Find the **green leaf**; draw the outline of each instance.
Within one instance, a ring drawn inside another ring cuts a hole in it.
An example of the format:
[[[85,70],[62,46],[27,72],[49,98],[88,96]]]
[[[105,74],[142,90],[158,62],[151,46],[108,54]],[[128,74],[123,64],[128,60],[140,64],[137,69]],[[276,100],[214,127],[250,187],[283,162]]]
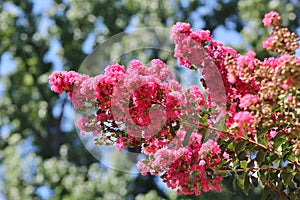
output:
[[[241,141],[241,142],[236,143],[235,148],[237,152],[240,152],[244,150],[245,148],[246,142],[245,141]]]
[[[248,162],[244,160],[242,161],[240,161],[240,167],[244,169],[244,168],[248,168],[247,167]]]
[[[265,160],[265,156],[267,155],[267,152],[263,151],[259,151],[256,156],[255,160],[256,160],[258,165],[260,166]]]
[[[250,187],[251,186],[250,183],[249,177],[250,178],[247,174],[245,177],[244,186],[244,190],[243,191],[246,196],[248,196]]]
[[[269,157],[270,161],[271,162],[272,162],[276,160],[277,158],[278,160],[278,156],[279,155],[273,154]]]
[[[244,151],[243,151],[238,154],[238,158],[239,160],[243,160],[247,159],[247,153]]]
[[[209,113],[215,113],[215,114],[219,113],[217,109],[213,107],[210,107],[208,110]]]
[[[268,187],[266,185],[262,193],[262,199],[265,200],[274,200],[275,196],[274,192]]]
[[[267,147],[268,145],[268,139],[266,135],[264,134],[260,136],[259,136],[257,140],[258,140],[258,143],[263,145]]]
[[[207,128],[200,128],[199,130],[198,128],[198,133],[202,135],[202,141],[203,143],[205,138],[206,138],[208,130]]]
[[[176,137],[177,136],[175,131],[173,127],[170,127],[170,132],[173,137]]]
[[[228,131],[227,130],[227,127],[225,121],[228,117],[229,116],[227,113],[226,115],[222,117],[218,123],[214,124],[214,126],[215,128],[224,132]]]
[[[297,173],[294,177],[294,179],[293,180],[298,183],[300,183],[300,173]]]
[[[243,174],[242,176],[238,176],[237,179],[237,184],[239,187],[239,189],[240,187],[243,191],[244,189],[245,178]]]
[[[192,131],[187,131],[185,135],[185,136],[184,140],[182,144],[184,145],[182,146],[187,146],[188,144],[188,142],[192,133]]]
[[[295,190],[297,191],[292,192],[289,196],[290,199],[300,199],[300,196],[299,191]]]
[[[201,125],[207,126],[208,125],[208,121],[209,115],[206,113],[203,114],[203,112],[199,115],[201,115],[201,117],[199,121]]]
[[[232,193],[235,193],[236,192],[236,188],[235,177],[236,176],[232,175],[228,177],[227,180],[228,181],[227,186]]]
[[[230,150],[234,148],[234,143],[232,142],[231,141],[228,145],[228,149]]]
[[[230,150],[234,147],[233,144],[234,139],[233,138],[228,140],[225,140],[228,138],[224,139],[226,138],[220,138],[219,137],[218,142],[220,145],[220,149],[221,147],[222,151],[226,151]]]
[[[283,183],[287,186],[289,186],[292,181],[293,183],[293,179],[295,175],[296,174],[288,171],[282,171],[281,173],[281,177],[283,181]]]
[[[268,172],[266,171],[258,171],[258,176],[263,185],[265,185],[267,181]]]
[[[197,175],[197,172],[192,172],[190,176],[190,180],[191,184],[194,184],[194,179]]]
[[[274,137],[274,139],[273,150],[277,150],[279,146],[280,147],[285,141],[286,143],[286,135],[284,133],[280,132]]]
[[[286,160],[292,160],[292,162],[295,158],[295,152],[291,151],[288,151],[285,155],[284,153],[283,159]]]

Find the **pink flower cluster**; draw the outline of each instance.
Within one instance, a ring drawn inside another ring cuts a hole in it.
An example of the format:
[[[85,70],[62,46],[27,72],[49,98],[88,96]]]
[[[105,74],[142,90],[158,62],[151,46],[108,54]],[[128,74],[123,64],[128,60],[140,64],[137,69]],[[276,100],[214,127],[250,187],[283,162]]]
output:
[[[49,83],[51,86],[51,90],[53,91],[61,94],[63,91],[67,92],[71,91],[73,86],[75,83],[80,77],[81,76],[77,73],[73,71],[65,72],[67,71],[54,71],[49,77]]]
[[[234,106],[238,106],[241,108],[246,108],[253,104],[258,103],[259,99],[256,94],[259,89],[259,86],[256,82],[255,77],[248,77],[244,75],[254,72],[254,68],[258,62],[253,51],[249,51],[246,55],[240,55],[234,50],[228,47],[226,47],[221,43],[214,41],[208,31],[193,31],[190,26],[184,23],[178,23],[171,29],[171,38],[175,43],[175,51],[174,56],[179,59],[179,63],[189,68],[193,65],[201,74],[205,73],[204,77],[208,84],[209,91],[209,95],[213,98],[213,102],[218,102],[222,97],[220,89],[222,86],[216,84],[216,80],[219,80],[225,89],[224,95],[226,98],[227,103],[239,100],[240,104],[238,105],[234,104],[232,109],[226,122],[228,127],[235,127],[241,130],[236,135],[243,135],[243,126],[249,131],[253,129],[249,128],[254,121],[253,117],[250,113],[248,117],[243,117],[242,121],[238,117],[239,115],[246,116],[246,113],[236,113]],[[219,75],[221,78],[217,78]]]
[[[56,71],[51,74],[49,82],[53,91],[59,93],[68,92],[75,109],[85,114],[89,113],[77,121],[77,125],[82,131],[83,136],[86,132],[91,132],[95,137],[95,143],[101,145],[115,145],[120,151],[124,148],[141,147],[141,152],[148,156],[148,159],[138,162],[137,166],[143,174],[161,175],[162,180],[172,189],[177,189],[178,193],[200,195],[201,191],[205,192],[212,190],[221,191],[220,185],[223,179],[217,169],[233,169],[238,166],[232,161],[236,158],[235,148],[223,147],[222,143],[229,141],[237,142],[248,139],[255,143],[262,134],[268,139],[268,148],[272,148],[276,135],[280,132],[297,135],[300,131],[299,122],[292,110],[300,105],[299,98],[299,89],[300,59],[293,55],[297,46],[296,36],[279,27],[281,21],[278,13],[271,12],[265,15],[263,22],[265,26],[274,26],[276,31],[263,43],[263,47],[271,50],[276,47],[281,56],[268,58],[262,61],[255,58],[256,54],[250,50],[244,55],[240,55],[233,49],[213,40],[209,31],[201,30],[193,31],[189,24],[178,22],[171,30],[171,38],[175,44],[174,57],[178,59],[178,63],[190,69],[198,70],[203,78],[203,91],[194,85],[186,89],[182,89],[165,63],[158,59],[152,60],[151,67],[147,67],[137,60],[131,61],[127,69],[119,64],[113,64],[107,67],[104,73],[95,77],[91,77],[73,72],[60,72]],[[282,37],[286,37],[285,43],[280,43]],[[258,144],[260,148],[265,144]]]
[[[272,33],[271,31],[271,36],[266,39],[262,44],[263,48],[264,48],[273,52],[275,52],[281,54],[281,55],[286,54],[294,55],[296,50],[296,49],[300,47],[299,40],[298,36],[294,33],[289,31],[287,28],[281,27],[281,23],[282,23],[281,19],[278,13],[273,11],[269,12],[271,13],[267,13],[262,21],[265,26],[273,26]]]
[[[213,166],[217,166],[221,160],[221,150],[219,145],[214,139],[210,139],[203,143],[201,135],[195,130],[191,135],[188,146],[184,146],[180,145],[184,138],[186,132],[179,129],[176,133],[177,137],[173,139],[171,144],[165,146],[152,153],[149,160],[145,160],[137,164],[138,168],[140,168],[143,175],[147,174],[148,171],[153,175],[161,174],[161,178],[166,182],[167,186],[173,189],[177,189],[178,193],[201,195],[201,190],[205,192],[212,190],[221,191],[220,185],[221,185],[223,179],[220,175],[215,175],[212,169]]]
[[[171,129],[174,133],[173,126],[179,127],[185,120],[191,123],[185,123],[186,128],[192,125],[198,128],[197,115],[202,112],[203,108],[208,108],[204,96],[197,86],[193,86],[185,90],[181,89],[180,85],[174,78],[172,73],[161,60],[156,59],[151,61],[151,67],[144,66],[139,60],[132,60],[126,71],[123,65],[113,64],[108,66],[103,74],[93,77],[82,75],[72,71],[68,72],[64,71],[60,72],[56,71],[49,77],[52,90],[59,93],[63,91],[68,92],[75,109],[83,113],[88,110],[95,110],[95,112],[82,117],[77,121],[77,125],[83,132],[92,132],[95,136],[99,136],[103,140],[103,144],[109,144],[116,143],[118,148],[131,147],[138,146],[144,143],[148,144],[143,151],[148,153],[153,152],[169,142]]]
[[[223,46],[223,44],[214,41],[207,31],[193,31],[187,23],[178,23],[171,29],[171,38],[175,44],[175,51],[174,55],[178,60],[179,64],[188,68],[197,69],[201,73],[217,68],[219,74],[222,78],[225,88],[228,113],[228,117],[226,123],[228,130],[227,135],[220,132],[220,136],[231,138],[233,135],[237,142],[241,138],[250,138],[256,141],[259,122],[265,127],[273,128],[268,131],[269,146],[271,147],[276,133],[274,129],[286,132],[285,126],[294,126],[294,135],[297,135],[297,119],[275,111],[277,104],[286,105],[285,109],[287,114],[289,108],[299,107],[299,101],[295,100],[299,89],[299,81],[297,87],[295,81],[299,80],[299,63],[299,58],[287,54],[293,54],[298,46],[293,44],[297,41],[293,33],[289,33],[286,29],[277,28],[281,21],[278,13],[272,12],[265,16],[263,21],[266,26],[275,26],[276,32],[267,39],[262,45],[266,48],[273,47],[275,42],[278,43],[282,37],[287,37],[284,41],[289,44],[283,44],[279,43],[281,50],[276,52],[282,53],[281,57],[273,58],[266,58],[263,62],[255,58],[256,54],[252,51],[248,51],[245,55],[241,55],[232,49]],[[213,94],[221,94],[215,85],[207,83],[209,90],[207,90],[209,95],[220,98],[221,97]],[[204,77],[205,81],[217,80],[215,73],[206,73]],[[291,99],[286,104],[279,100],[279,96],[285,96],[286,99]],[[293,94],[294,99],[287,93]],[[285,90],[289,90],[289,92],[282,92]],[[268,102],[279,102],[271,104]],[[290,120],[285,120],[286,116]],[[278,121],[282,121],[278,126]],[[224,152],[226,157],[228,153]],[[293,85],[294,89],[290,86]]]
[[[270,118],[272,109],[262,108],[262,100],[273,101],[279,96],[282,89],[287,90],[296,84],[293,80],[296,81],[297,67],[295,69],[295,64],[297,65],[299,58],[285,54],[284,51],[282,56],[275,58],[266,58],[263,62],[255,58],[256,54],[250,50],[245,55],[241,55],[231,48],[226,47],[222,44],[213,40],[208,31],[193,31],[188,24],[178,22],[171,30],[171,38],[175,44],[175,51],[174,55],[178,60],[179,64],[189,68],[199,69],[197,70],[203,74],[209,89],[208,93],[212,99],[212,102],[219,102],[215,99],[220,99],[223,97],[217,95],[222,94],[221,87],[215,83],[221,75],[225,90],[227,106],[229,116],[226,120],[226,124],[232,134],[238,137],[248,136],[254,138],[257,132],[256,128],[261,119],[263,113]],[[290,37],[293,41],[297,41],[293,33],[289,33],[286,29],[281,29],[277,26],[281,24],[280,15],[273,11],[265,15],[263,22],[265,26],[275,26],[276,31],[262,45],[267,48],[280,40],[279,37]],[[294,53],[297,45],[293,46],[292,40],[289,44],[279,44],[284,48],[289,48],[287,53]],[[287,72],[286,66],[294,67],[288,71],[294,71],[293,75]],[[211,73],[215,67],[218,73]],[[283,41],[291,41],[288,38]],[[273,79],[280,76],[280,79]],[[289,63],[295,63],[293,66]],[[289,106],[298,106],[295,104]],[[269,76],[270,80],[266,80]]]
[[[278,13],[274,11],[272,11],[266,14],[265,15],[262,21],[265,27],[266,26],[276,26],[281,23],[281,21],[280,17]]]
[[[142,146],[143,153],[156,159],[150,164],[150,160],[147,165],[141,163],[137,164],[142,170],[143,174],[150,172],[157,175],[157,172],[166,172],[165,179],[170,187],[179,189],[179,191],[192,193],[194,187],[199,195],[201,188],[205,191],[215,189],[219,191],[222,178],[218,176],[209,178],[206,171],[213,165],[220,162],[220,147],[212,138],[202,145],[202,137],[196,130],[202,127],[200,123],[201,112],[207,110],[211,104],[209,100],[204,98],[204,94],[195,85],[183,90],[174,78],[172,73],[162,61],[156,59],[151,62],[151,67],[147,67],[137,60],[132,60],[127,70],[122,66],[114,64],[107,67],[104,74],[93,77],[72,72],[54,72],[50,77],[50,83],[54,92],[69,92],[74,107],[79,111],[84,113],[88,110],[95,109],[94,113],[81,117],[76,123],[84,136],[86,132],[91,132],[97,139],[97,143],[109,145],[115,144],[118,149]],[[193,173],[204,173],[194,177],[194,183],[190,184],[190,178],[182,182],[176,182],[181,176],[174,177],[176,170],[186,171],[182,166],[190,166],[192,161],[193,171],[187,170],[189,177]],[[193,131],[191,138],[185,138],[185,131]],[[189,142],[187,146],[182,143],[187,139]]]
[[[268,49],[272,47],[276,41],[277,40],[276,36],[271,36],[266,39],[268,40],[263,41],[262,44],[263,48]]]

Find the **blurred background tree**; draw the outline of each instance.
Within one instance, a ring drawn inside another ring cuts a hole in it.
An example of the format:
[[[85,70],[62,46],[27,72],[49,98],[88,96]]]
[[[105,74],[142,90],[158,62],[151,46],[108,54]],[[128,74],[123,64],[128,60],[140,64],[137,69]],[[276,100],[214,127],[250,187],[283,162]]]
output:
[[[57,0],[24,0],[0,0],[0,79],[0,199],[115,199],[242,199],[256,199],[260,197],[259,190],[254,190],[247,197],[238,190],[234,193],[229,192],[235,188],[224,186],[224,190],[221,194],[213,192],[205,193],[199,197],[177,195],[176,192],[167,190],[156,177],[131,174],[110,169],[99,162],[84,148],[73,124],[71,106],[66,95],[57,95],[51,92],[48,84],[48,77],[53,70],[77,70],[86,57],[96,45],[116,34],[138,27],[164,27],[169,28],[178,21],[190,22],[194,29],[207,29],[211,30],[215,38],[244,52],[251,49],[259,53],[257,57],[262,58],[269,54],[261,48],[261,41],[266,38],[267,31],[260,22],[264,14],[271,10],[276,10],[283,16],[284,24],[289,26],[293,30],[299,32],[300,16],[300,2],[293,0],[215,0],[211,1],[163,0],[146,1],[132,0],[103,0],[99,1]],[[147,52],[141,50],[131,56],[146,61],[156,57],[163,57],[166,63],[175,65],[174,61],[157,51]],[[144,37],[139,37],[135,40],[143,41]],[[124,41],[125,48],[129,41]],[[120,62],[127,64],[122,58]]]

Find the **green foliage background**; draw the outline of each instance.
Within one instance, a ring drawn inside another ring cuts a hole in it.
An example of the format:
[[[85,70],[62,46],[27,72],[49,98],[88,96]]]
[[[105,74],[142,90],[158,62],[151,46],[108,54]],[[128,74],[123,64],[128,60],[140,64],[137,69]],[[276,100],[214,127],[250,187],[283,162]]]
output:
[[[242,52],[251,49],[256,50],[260,59],[269,54],[261,48],[261,41],[266,38],[267,30],[261,25],[261,20],[266,12],[273,10],[279,11],[284,20],[284,24],[289,26],[293,31],[300,26],[300,2],[293,0],[218,0],[212,1],[158,0],[150,1],[128,0],[100,0],[86,1],[72,0],[66,1],[52,0],[49,8],[41,12],[36,12],[36,1],[23,0],[5,1],[0,1],[0,57],[3,61],[4,54],[10,55],[16,68],[9,70],[13,67],[2,61],[0,77],[3,89],[0,98],[0,193],[4,199],[66,199],[103,199],[107,200],[128,199],[173,199],[255,199],[260,198],[260,189],[251,191],[248,198],[239,190],[232,194],[227,186],[227,180],[224,181],[224,189],[222,193],[211,192],[205,193],[199,197],[177,195],[176,192],[167,190],[160,185],[155,177],[150,176],[142,177],[107,168],[89,154],[81,143],[74,128],[65,125],[73,122],[68,113],[69,104],[67,96],[52,93],[47,83],[49,74],[60,64],[67,70],[77,70],[87,55],[83,50],[83,45],[90,33],[95,36],[93,47],[110,37],[124,31],[128,26],[139,27],[164,27],[169,28],[178,21],[185,21],[194,24],[201,24],[197,28],[209,29],[213,32],[216,28],[223,26],[228,30],[235,31],[243,35],[243,43],[234,46]],[[55,58],[51,60],[45,58],[51,49],[52,41],[57,41],[59,45]],[[141,50],[135,57],[146,60],[155,57],[164,56],[154,51],[150,57]],[[41,20],[48,19],[46,28],[40,29]],[[48,188],[49,195],[41,195],[41,188]],[[17,12],[7,10],[7,6],[13,7]],[[167,62],[172,64],[171,58],[164,58]],[[141,42],[144,38],[135,38]],[[113,158],[117,163],[118,157]],[[226,30],[223,37],[226,38]]]

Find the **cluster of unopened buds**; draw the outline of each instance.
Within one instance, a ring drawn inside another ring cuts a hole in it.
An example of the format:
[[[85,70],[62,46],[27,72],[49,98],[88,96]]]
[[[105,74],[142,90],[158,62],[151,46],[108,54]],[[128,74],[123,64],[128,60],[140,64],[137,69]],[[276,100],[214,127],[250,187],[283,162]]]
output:
[[[103,74],[93,77],[71,71],[56,71],[51,74],[49,82],[53,91],[59,93],[68,92],[75,109],[85,114],[77,121],[77,125],[81,130],[83,135],[87,132],[94,134],[96,145],[116,145],[117,149],[141,147],[141,152],[147,155],[149,159],[141,161],[137,165],[143,175],[150,173],[154,175],[160,175],[169,188],[177,189],[179,193],[199,195],[203,191],[216,190],[221,191],[220,185],[223,179],[217,169],[231,169],[233,165],[234,150],[223,147],[221,142],[248,140],[255,143],[262,126],[268,139],[268,145],[259,147],[272,148],[274,137],[280,132],[291,135],[295,151],[299,153],[299,143],[300,87],[300,59],[293,55],[298,47],[298,39],[295,34],[280,26],[281,20],[278,13],[272,12],[265,15],[263,22],[265,26],[273,26],[272,36],[263,43],[264,48],[280,53],[282,56],[267,58],[262,61],[255,58],[255,53],[251,50],[245,55],[240,55],[233,49],[213,40],[210,32],[201,30],[193,31],[187,23],[177,23],[171,30],[171,38],[175,44],[174,56],[178,59],[180,65],[199,71],[203,77],[204,89],[193,86],[183,90],[165,63],[158,59],[152,60],[151,67],[147,67],[137,60],[133,60],[127,68],[118,64],[109,65]],[[220,80],[220,84],[213,81]]]

